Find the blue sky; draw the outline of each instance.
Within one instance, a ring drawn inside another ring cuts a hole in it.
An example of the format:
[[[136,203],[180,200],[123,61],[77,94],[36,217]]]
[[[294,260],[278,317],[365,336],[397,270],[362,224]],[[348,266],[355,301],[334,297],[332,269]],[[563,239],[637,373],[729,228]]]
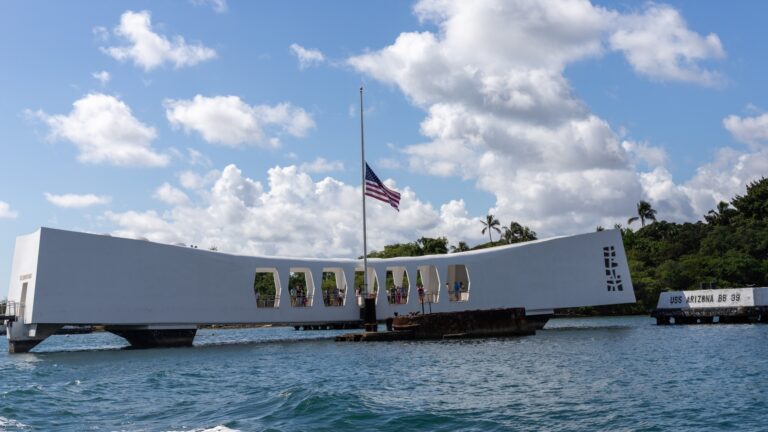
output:
[[[366,86],[366,157],[379,175],[404,194],[400,213],[370,201],[370,241],[374,249],[393,242],[445,234],[452,241],[483,242],[478,219],[491,212],[505,225],[514,220],[534,228],[542,236],[569,234],[625,222],[639,199],[649,200],[666,220],[692,221],[768,171],[768,122],[765,79],[766,59],[760,41],[766,40],[764,2],[681,1],[658,3],[564,1],[392,2],[198,2],[6,2],[0,24],[0,120],[3,136],[0,176],[0,264],[0,281],[8,276],[15,237],[45,226],[219,248],[232,253],[352,257],[360,254],[358,87]]]

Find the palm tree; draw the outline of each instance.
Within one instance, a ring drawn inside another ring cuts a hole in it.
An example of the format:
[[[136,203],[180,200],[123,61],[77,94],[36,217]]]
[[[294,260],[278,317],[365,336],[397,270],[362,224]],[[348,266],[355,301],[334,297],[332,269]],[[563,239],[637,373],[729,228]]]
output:
[[[466,242],[462,241],[461,241],[457,244],[459,245],[454,245],[450,247],[452,253],[463,252],[468,251],[471,249],[470,248]]]
[[[485,221],[480,220],[484,227],[481,233],[484,235],[487,229],[489,236],[490,243],[493,244],[491,233],[491,230],[495,230],[499,233],[501,233],[499,220],[495,218],[492,214],[488,214]]]
[[[628,219],[628,225],[631,225],[634,221],[641,220],[641,226],[644,227],[646,220],[651,220],[656,221],[656,216],[657,211],[652,208],[651,204],[645,201],[641,200],[637,205],[637,212],[638,216],[635,216]]]
[[[503,237],[507,243],[511,244],[529,241],[538,239],[536,232],[527,227],[520,224],[516,222],[512,221],[509,227],[504,227],[504,232]]]
[[[710,224],[717,225],[728,225],[732,216],[736,213],[736,210],[730,208],[730,204],[726,202],[722,201],[718,203],[716,210],[710,210],[707,215],[704,215],[705,220]]]

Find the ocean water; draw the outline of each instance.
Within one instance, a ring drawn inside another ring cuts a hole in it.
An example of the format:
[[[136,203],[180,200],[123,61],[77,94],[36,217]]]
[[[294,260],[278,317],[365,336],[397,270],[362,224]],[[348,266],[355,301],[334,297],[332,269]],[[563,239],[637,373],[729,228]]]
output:
[[[295,331],[291,328],[227,330],[200,330],[193,348],[130,350],[119,337],[104,333],[52,337],[38,347],[36,353],[8,355],[6,341],[0,342],[0,431],[262,431],[349,430],[390,431],[415,430],[452,431],[567,431],[768,430],[768,325],[706,325],[658,327],[647,317],[553,319],[536,336],[460,341],[368,343],[336,343],[332,331]]]

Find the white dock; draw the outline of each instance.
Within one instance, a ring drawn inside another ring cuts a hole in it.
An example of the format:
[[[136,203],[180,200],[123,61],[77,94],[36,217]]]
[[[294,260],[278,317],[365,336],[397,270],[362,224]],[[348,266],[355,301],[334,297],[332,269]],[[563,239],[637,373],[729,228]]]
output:
[[[681,324],[741,323],[768,322],[768,287],[750,287],[748,288],[714,289],[698,290],[661,292],[657,307],[651,314],[657,321],[658,325]]]

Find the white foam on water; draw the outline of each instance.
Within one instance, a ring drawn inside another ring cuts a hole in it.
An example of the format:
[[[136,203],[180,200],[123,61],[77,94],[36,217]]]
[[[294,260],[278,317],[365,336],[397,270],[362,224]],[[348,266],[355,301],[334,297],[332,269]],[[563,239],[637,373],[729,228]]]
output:
[[[167,431],[170,432],[241,432],[240,430],[234,429],[229,428],[223,425],[219,425],[211,428],[201,429],[199,428],[193,429],[186,431]]]
[[[17,429],[24,428],[28,428],[28,426],[16,420],[7,418],[0,416],[0,431],[4,431],[11,427]]]

